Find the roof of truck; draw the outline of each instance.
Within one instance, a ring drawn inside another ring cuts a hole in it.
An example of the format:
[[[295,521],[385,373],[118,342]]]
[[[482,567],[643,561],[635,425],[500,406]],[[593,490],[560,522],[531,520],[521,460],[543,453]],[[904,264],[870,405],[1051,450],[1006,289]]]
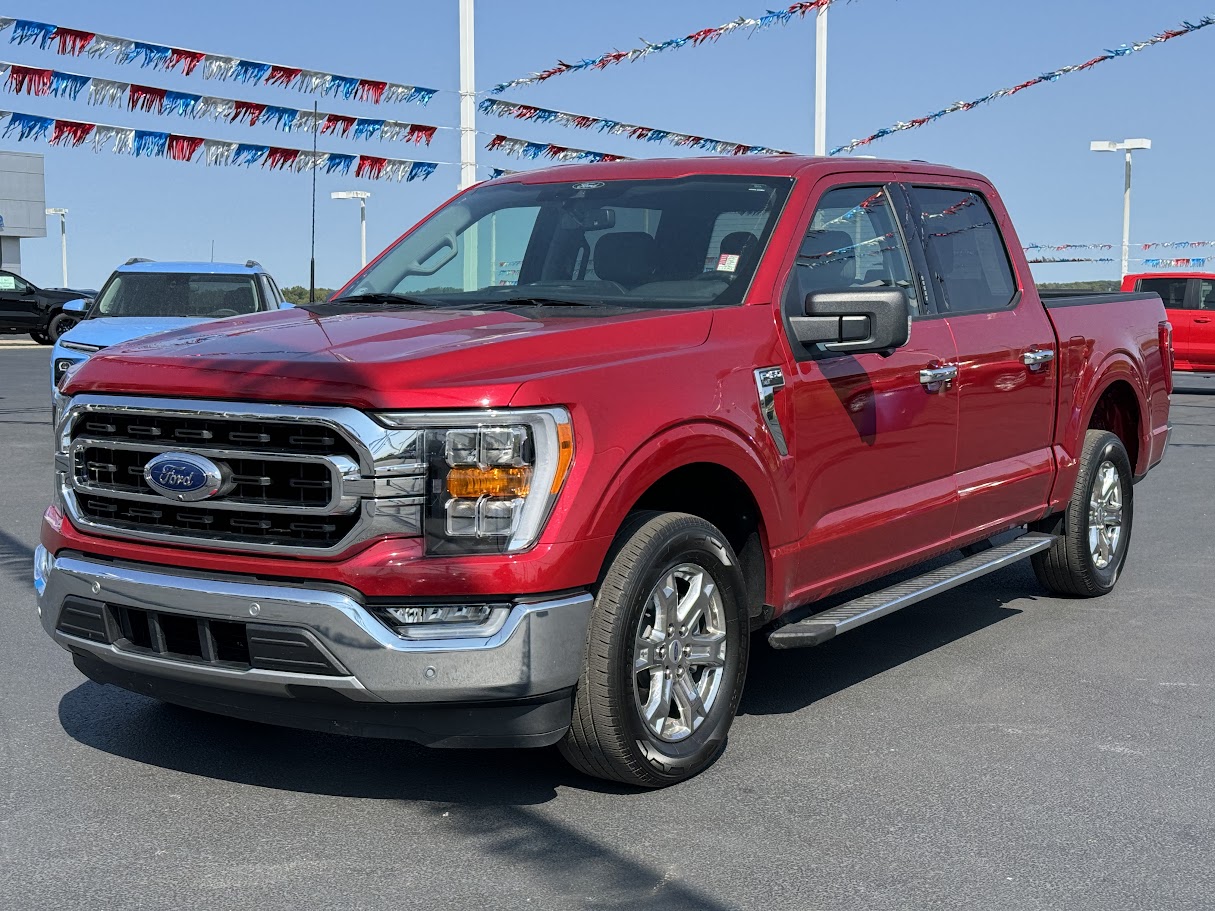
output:
[[[244,263],[172,261],[162,262],[145,260],[136,262],[129,262],[117,267],[117,272],[173,273],[214,274],[255,274],[264,273],[265,269],[258,263],[251,261]]]
[[[853,172],[928,174],[975,180],[986,180],[978,173],[920,161],[902,161],[861,158],[841,158],[789,155],[755,156],[742,155],[628,160],[615,162],[573,163],[502,176],[496,181],[506,183],[540,183],[600,179],[655,179],[685,177],[699,174],[792,177],[802,177]]]

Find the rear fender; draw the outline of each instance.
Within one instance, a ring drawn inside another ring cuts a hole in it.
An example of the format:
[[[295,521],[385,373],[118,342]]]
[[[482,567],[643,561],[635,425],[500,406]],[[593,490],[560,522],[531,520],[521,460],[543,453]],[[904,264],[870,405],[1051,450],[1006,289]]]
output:
[[[1132,389],[1138,409],[1137,421],[1138,453],[1134,470],[1137,478],[1146,472],[1151,455],[1151,425],[1148,393],[1141,373],[1131,355],[1120,349],[1108,353],[1097,369],[1083,371],[1077,378],[1072,394],[1072,406],[1056,448],[1058,472],[1051,499],[1052,511],[1058,511],[1066,506],[1079,474],[1079,457],[1083,447],[1084,437],[1093,419],[1097,406],[1105,392],[1116,382],[1124,382]]]

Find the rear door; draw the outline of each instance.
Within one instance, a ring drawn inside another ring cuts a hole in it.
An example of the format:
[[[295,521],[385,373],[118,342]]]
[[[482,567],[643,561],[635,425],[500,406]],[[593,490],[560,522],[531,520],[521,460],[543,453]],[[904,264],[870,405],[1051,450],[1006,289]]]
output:
[[[936,314],[924,293],[922,252],[906,244],[907,217],[905,198],[898,187],[852,175],[848,184],[831,181],[817,195],[817,202],[803,217],[802,240],[784,288],[784,315],[803,315],[807,293],[870,287],[903,287],[909,294],[912,324],[909,344],[888,356],[835,354],[817,345],[805,347],[786,330],[793,366],[786,371],[793,412],[793,441],[802,532],[796,590],[850,585],[939,549],[950,537],[956,505],[953,461],[957,430],[957,397],[946,385],[923,383],[920,371],[954,362],[956,352],[947,322]]]
[[[34,289],[20,277],[10,272],[0,270],[0,326],[28,329],[40,328],[43,314],[39,310]]]
[[[1185,276],[1163,275],[1137,279],[1135,291],[1158,294],[1162,300],[1173,328],[1173,342],[1175,357],[1182,367],[1192,362],[1194,354],[1195,329],[1193,312],[1196,282]]]
[[[945,302],[948,323],[958,350],[955,389],[959,410],[956,467],[959,500],[954,532],[961,536],[1002,529],[1037,516],[1048,499],[1054,473],[1052,446],[1055,411],[1056,341],[1053,326],[1038,298],[1031,276],[1016,276],[1004,237],[1014,237],[1006,215],[995,197],[988,198],[982,185],[918,185],[911,188],[911,199],[936,285]]]
[[[1215,371],[1215,278],[1197,278],[1192,280],[1191,299],[1193,309],[1189,311],[1191,322],[1189,343],[1190,361],[1198,368],[1205,371]]]

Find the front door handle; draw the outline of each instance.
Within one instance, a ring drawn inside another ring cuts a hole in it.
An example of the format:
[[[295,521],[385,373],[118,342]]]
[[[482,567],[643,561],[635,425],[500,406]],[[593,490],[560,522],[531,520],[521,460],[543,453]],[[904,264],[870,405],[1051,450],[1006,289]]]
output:
[[[1055,350],[1034,348],[1022,354],[1022,362],[1032,371],[1036,371],[1043,368],[1047,364],[1055,358]]]
[[[1210,318],[1194,318],[1193,322],[1197,324],[1207,324],[1211,322]]]
[[[919,370],[919,382],[929,390],[935,392],[958,377],[958,367],[954,365],[943,365],[934,367],[927,367]]]

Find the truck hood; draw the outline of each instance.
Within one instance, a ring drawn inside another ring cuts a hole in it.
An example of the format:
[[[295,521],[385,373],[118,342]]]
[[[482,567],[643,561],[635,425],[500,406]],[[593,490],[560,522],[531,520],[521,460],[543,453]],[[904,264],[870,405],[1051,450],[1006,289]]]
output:
[[[358,309],[320,305],[223,320],[212,325],[159,334],[98,352],[71,378],[67,394],[91,392],[238,400],[343,404],[366,409],[398,408],[506,407],[520,384],[591,366],[652,357],[704,344],[713,320],[708,310],[622,310],[618,308],[531,308],[513,311],[474,311],[403,309]]]
[[[206,320],[194,318],[149,317],[110,317],[83,320],[61,337],[63,341],[99,346],[104,348],[155,333],[194,326]]]

